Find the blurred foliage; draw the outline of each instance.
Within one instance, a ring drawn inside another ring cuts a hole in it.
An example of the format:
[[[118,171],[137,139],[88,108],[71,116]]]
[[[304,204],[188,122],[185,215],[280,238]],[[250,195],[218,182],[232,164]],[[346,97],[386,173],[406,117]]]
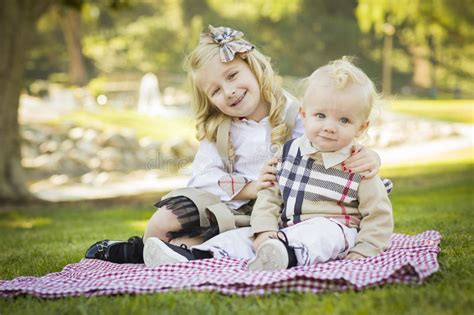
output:
[[[472,30],[474,22],[474,8],[472,1],[462,0],[360,0],[356,12],[360,27],[363,32],[372,34],[376,37],[382,37],[387,23],[395,26],[395,37],[397,41],[396,52],[397,57],[394,66],[401,71],[411,71],[411,68],[406,68],[412,53],[415,49],[420,52],[422,57],[430,62],[432,81],[436,84],[446,88],[459,86],[462,90],[471,90],[472,78],[474,71],[474,34]]]
[[[410,46],[416,45],[424,48],[426,60],[435,60],[437,67],[437,84],[441,90],[451,91],[455,86],[461,87],[464,92],[473,93],[467,87],[474,72],[472,63],[474,51],[472,36],[472,9],[467,0],[402,0],[398,1],[352,0],[239,0],[162,0],[158,1],[114,0],[91,1],[87,0],[62,0],[39,21],[38,33],[33,42],[26,74],[28,82],[39,79],[53,79],[52,74],[61,79],[68,73],[67,53],[60,23],[61,13],[65,5],[79,9],[81,13],[81,28],[82,48],[89,79],[99,76],[139,78],[145,72],[155,72],[165,85],[180,83],[183,78],[182,62],[185,56],[197,43],[200,32],[206,29],[209,24],[216,26],[225,25],[239,29],[264,53],[270,56],[276,67],[282,75],[300,77],[306,76],[319,66],[344,55],[356,56],[359,64],[374,80],[380,88],[382,61],[382,25],[388,21],[397,27],[394,39],[393,63],[394,67],[393,80],[394,90],[398,91],[412,83],[413,67]],[[430,51],[430,47],[436,47],[434,58]]]

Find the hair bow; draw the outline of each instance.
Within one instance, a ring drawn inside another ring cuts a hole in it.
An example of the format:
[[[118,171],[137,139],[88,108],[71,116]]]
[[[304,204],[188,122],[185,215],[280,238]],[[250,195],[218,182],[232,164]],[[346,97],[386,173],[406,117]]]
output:
[[[255,47],[241,37],[243,37],[243,33],[239,31],[232,29],[228,27],[219,27],[215,28],[210,25],[209,28],[209,33],[213,41],[220,46],[220,58],[222,62],[226,63],[232,61],[234,58],[236,53],[242,53],[250,51]]]

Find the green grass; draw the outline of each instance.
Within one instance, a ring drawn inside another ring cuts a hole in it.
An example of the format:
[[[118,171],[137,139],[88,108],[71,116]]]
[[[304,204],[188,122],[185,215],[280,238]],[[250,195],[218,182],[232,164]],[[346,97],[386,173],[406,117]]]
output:
[[[421,117],[452,122],[458,122],[471,124],[474,123],[474,100],[394,100],[388,102],[388,109],[398,112]]]
[[[59,124],[64,121],[70,121],[80,126],[96,128],[102,130],[125,128],[132,129],[139,138],[147,136],[159,141],[163,141],[178,137],[184,137],[188,139],[194,139],[195,131],[195,124],[192,117],[153,117],[140,114],[132,110],[122,110],[107,108],[102,108],[96,112],[84,111],[73,112],[55,120],[50,121],[51,124]]]
[[[67,298],[56,300],[45,300],[29,297],[0,300],[0,314],[52,314],[57,313],[80,314],[146,314],[150,313],[171,314],[377,314],[471,314],[474,306],[473,273],[473,196],[474,167],[472,158],[468,159],[422,165],[384,169],[381,175],[390,177],[395,182],[395,189],[391,196],[396,224],[395,231],[401,233],[415,234],[431,229],[438,230],[443,236],[439,258],[440,270],[420,285],[391,285],[357,292],[349,291],[340,293],[310,294],[276,294],[260,297],[243,298],[212,293],[181,292],[133,296],[129,295],[85,298]],[[86,203],[16,207],[4,207],[0,212],[0,279],[9,279],[24,275],[40,276],[50,272],[60,271],[66,264],[79,262],[86,248],[94,241],[105,238],[118,239],[141,234],[146,221],[153,211],[151,200],[138,202]]]

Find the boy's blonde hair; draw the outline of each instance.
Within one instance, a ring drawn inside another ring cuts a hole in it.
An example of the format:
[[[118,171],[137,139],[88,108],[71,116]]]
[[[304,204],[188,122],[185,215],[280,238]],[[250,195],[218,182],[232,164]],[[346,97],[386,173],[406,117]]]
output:
[[[202,33],[198,46],[187,56],[185,63],[185,67],[188,72],[188,79],[192,92],[192,106],[196,116],[196,127],[197,131],[196,136],[199,141],[206,139],[211,142],[216,142],[216,136],[218,127],[228,116],[224,114],[213,105],[205,94],[198,86],[194,80],[193,73],[214,57],[219,55],[220,46],[213,40],[209,33]],[[240,58],[247,64],[256,78],[260,88],[260,92],[262,99],[270,105],[269,117],[269,121],[272,128],[271,139],[272,144],[283,144],[290,132],[284,120],[284,110],[286,102],[286,98],[283,93],[283,90],[277,82],[276,78],[269,59],[257,50],[253,49],[245,53],[237,53],[235,57]],[[234,156],[232,145],[230,147],[232,151],[230,155]]]
[[[321,67],[316,70],[308,77],[304,79],[306,87],[304,95],[306,96],[312,86],[327,87],[327,88],[331,87],[342,90],[352,84],[354,84],[360,87],[366,101],[364,105],[366,106],[366,118],[368,118],[373,107],[379,98],[374,84],[370,78],[358,67],[354,65],[352,57],[345,56],[340,59],[332,61],[327,65]]]

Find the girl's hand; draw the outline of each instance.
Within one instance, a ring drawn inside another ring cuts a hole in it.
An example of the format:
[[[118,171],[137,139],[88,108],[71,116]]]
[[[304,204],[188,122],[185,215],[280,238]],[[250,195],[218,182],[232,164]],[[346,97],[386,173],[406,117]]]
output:
[[[270,231],[266,232],[258,233],[253,243],[253,246],[255,252],[258,248],[259,248],[261,244],[269,239],[274,238],[276,238],[276,231]]]
[[[278,162],[277,158],[273,158],[267,162],[267,165],[262,168],[260,177],[255,181],[256,186],[258,190],[259,191],[275,185],[277,179],[276,178],[276,166]]]
[[[374,151],[363,146],[357,145],[352,147],[352,152],[351,156],[342,163],[343,170],[353,173],[358,173],[364,177],[362,178],[371,178],[376,175],[379,171],[381,162],[378,154]]]
[[[255,199],[257,198],[257,195],[260,190],[268,188],[275,185],[276,181],[276,165],[279,161],[275,158],[273,158],[267,162],[267,165],[262,168],[261,175],[257,180],[247,183],[241,191],[233,198],[234,200]]]
[[[365,257],[357,253],[353,252],[351,253],[350,253],[343,259],[348,260],[353,260],[364,259]]]

